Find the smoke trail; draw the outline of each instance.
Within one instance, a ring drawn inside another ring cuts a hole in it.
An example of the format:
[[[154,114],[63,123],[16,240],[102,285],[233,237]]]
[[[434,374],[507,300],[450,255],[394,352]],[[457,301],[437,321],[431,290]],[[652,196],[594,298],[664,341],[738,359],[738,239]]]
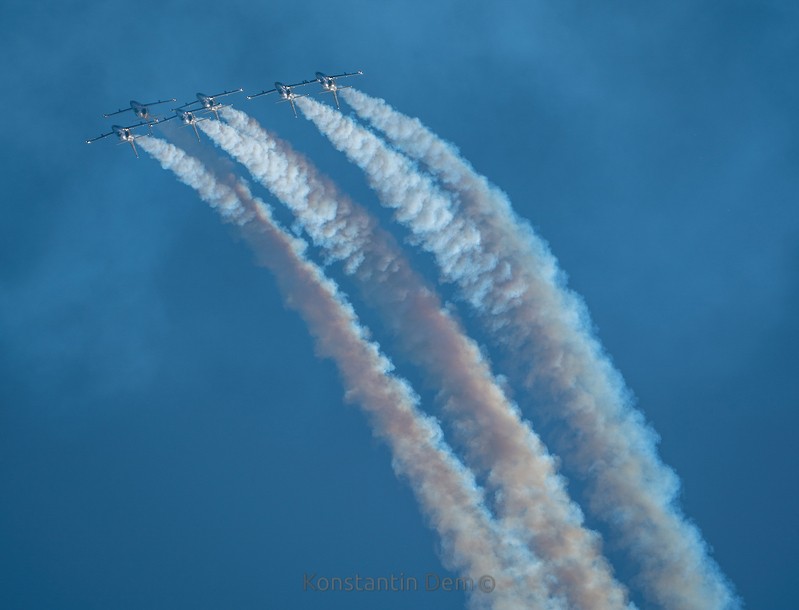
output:
[[[527,370],[520,371],[524,387],[547,394],[550,417],[564,421],[566,432],[555,441],[566,467],[587,480],[588,509],[608,524],[639,571],[638,581],[647,597],[666,608],[685,609],[731,608],[737,604],[724,577],[711,558],[697,528],[685,519],[675,502],[679,486],[676,475],[660,461],[656,451],[657,437],[631,405],[625,385],[592,335],[582,300],[566,288],[554,257],[527,224],[517,222],[506,199],[462,162],[451,147],[436,145],[410,120],[405,120],[387,105],[350,90],[343,93],[359,114],[387,133],[395,144],[428,164],[459,194],[465,214],[405,157],[393,151],[370,132],[321,104],[302,98],[300,108],[338,148],[363,169],[385,206],[396,208],[395,218],[410,228],[423,247],[434,254],[445,279],[457,283],[464,298],[473,306],[495,340]]]
[[[357,278],[367,300],[376,306],[411,358],[441,384],[441,396],[447,412],[455,418],[457,434],[466,446],[471,460],[487,475],[488,485],[499,493],[498,512],[503,524],[513,531],[537,553],[552,572],[554,592],[565,595],[574,608],[622,608],[625,604],[625,592],[613,579],[609,567],[600,554],[597,535],[582,528],[582,513],[571,503],[550,457],[536,435],[521,420],[518,410],[503,394],[475,343],[467,338],[457,322],[442,309],[440,301],[410,267],[392,236],[378,228],[372,215],[345,196],[305,158],[265,130],[244,113],[228,108],[222,114],[232,126],[207,121],[202,127],[209,137],[247,167],[251,174],[292,210],[302,227],[331,259],[342,260],[346,270]]]
[[[538,581],[540,567],[530,559],[530,555],[505,538],[492,521],[471,473],[460,464],[443,441],[441,431],[434,419],[420,414],[416,404],[417,399],[407,382],[391,374],[392,364],[367,337],[352,308],[333,282],[304,255],[305,243],[290,236],[274,221],[268,208],[260,200],[254,199],[241,181],[233,187],[220,183],[201,163],[173,145],[152,137],[144,137],[139,140],[142,147],[182,181],[196,190],[202,199],[219,210],[224,219],[237,225],[263,262],[275,275],[288,304],[302,315],[316,340],[318,354],[334,359],[347,388],[347,399],[360,405],[369,415],[376,435],[384,439],[392,450],[394,471],[407,477],[427,517],[442,539],[446,565],[467,577],[479,578],[483,573],[497,578],[497,589],[491,594],[475,594],[471,599],[475,606],[507,610],[530,607],[556,610],[561,607],[557,600],[547,599],[543,591],[530,586]]]

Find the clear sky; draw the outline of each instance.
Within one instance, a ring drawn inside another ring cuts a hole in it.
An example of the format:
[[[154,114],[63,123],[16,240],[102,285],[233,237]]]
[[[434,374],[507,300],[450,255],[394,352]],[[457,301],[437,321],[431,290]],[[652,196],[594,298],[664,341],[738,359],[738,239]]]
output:
[[[356,85],[422,121],[458,146],[476,167],[508,193],[516,209],[548,241],[574,287],[586,300],[598,334],[661,439],[660,452],[683,481],[682,505],[713,548],[715,558],[750,608],[795,609],[798,491],[796,486],[799,310],[798,130],[799,10],[792,2],[614,2],[603,5],[571,2],[195,2],[6,2],[0,10],[4,104],[0,265],[0,607],[16,609],[165,608],[462,608],[461,594],[315,595],[301,590],[305,571],[337,576],[444,573],[437,556],[438,542],[421,517],[408,486],[392,474],[390,452],[374,438],[360,412],[342,402],[343,389],[331,362],[318,360],[302,320],[285,309],[270,274],[258,267],[243,241],[188,189],[148,158],[108,139],[87,147],[85,140],[110,129],[102,115],[136,99],[179,98],[241,87],[250,93],[325,72],[364,70]],[[249,102],[241,96],[229,99],[312,158],[354,196],[388,222],[362,177],[309,123],[267,97]],[[173,126],[168,136],[206,160],[221,157],[209,143]],[[390,356],[391,343],[367,309],[363,313]],[[418,386],[425,408],[435,413],[434,388]],[[416,252],[413,262],[432,279],[432,261]],[[420,374],[399,359],[400,372],[416,382]],[[632,568],[616,563],[621,578]]]

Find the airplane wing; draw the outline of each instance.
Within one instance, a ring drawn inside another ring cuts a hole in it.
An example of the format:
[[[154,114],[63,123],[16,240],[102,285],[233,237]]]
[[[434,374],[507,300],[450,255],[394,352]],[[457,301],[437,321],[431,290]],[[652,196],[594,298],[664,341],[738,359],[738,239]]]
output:
[[[143,104],[142,105],[146,106],[150,106],[164,103],[177,101],[175,97],[167,100],[160,100]]]
[[[131,126],[125,126],[124,129],[132,129],[146,125],[151,126],[159,122],[157,119],[156,120],[150,121],[143,121]]]
[[[195,110],[193,109],[189,109],[188,107],[196,104],[200,104],[200,109],[203,108],[202,104],[199,100],[195,100],[193,101],[187,102],[182,105],[172,109],[175,110],[180,110],[187,109],[193,111],[198,111],[199,109]]]
[[[290,89],[318,82],[316,80],[312,81],[304,80],[302,82],[294,84],[288,85],[287,85]]]
[[[235,93],[242,92],[244,88],[240,88],[238,89],[229,91],[225,91],[221,93],[208,96],[215,99],[216,98],[226,96]]]
[[[352,73],[345,73],[334,75],[328,75],[329,77],[334,79],[347,77],[359,75],[362,75],[363,73],[360,69],[359,71]]]
[[[104,113],[104,117],[106,118],[125,112],[134,110],[131,108],[133,107],[127,107],[129,108],[120,109],[114,112],[110,113]]]
[[[112,135],[116,132],[113,131],[106,133],[91,139],[86,140],[86,143],[92,143],[99,140],[111,135]]]
[[[158,123],[164,123],[176,118],[178,118],[178,115],[176,114],[172,114],[174,115],[170,116],[167,118],[159,120]]]
[[[249,100],[263,95],[267,95],[273,93],[277,91],[278,90],[274,88],[270,90],[266,90],[256,94],[247,96],[245,97]]]
[[[224,105],[217,103],[212,107],[206,107],[202,106],[202,107],[195,109],[189,109],[185,111],[190,112],[194,115],[205,112],[212,112],[215,108],[219,108]]]

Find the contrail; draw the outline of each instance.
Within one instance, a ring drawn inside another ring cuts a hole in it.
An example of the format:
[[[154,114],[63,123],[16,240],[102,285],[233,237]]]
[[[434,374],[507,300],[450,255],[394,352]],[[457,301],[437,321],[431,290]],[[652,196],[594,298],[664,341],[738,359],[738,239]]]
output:
[[[528,552],[502,533],[491,518],[472,474],[457,459],[444,442],[437,421],[419,412],[416,396],[407,382],[391,373],[393,365],[367,337],[351,306],[335,284],[304,255],[305,243],[287,234],[276,222],[264,202],[253,198],[241,180],[231,187],[219,181],[196,159],[163,140],[146,136],[139,139],[142,147],[183,182],[196,190],[202,199],[218,210],[224,219],[238,226],[265,266],[275,275],[288,305],[300,313],[315,338],[318,354],[334,361],[345,383],[347,400],[357,404],[368,414],[376,435],[386,441],[392,450],[394,471],[407,477],[426,516],[441,538],[445,565],[465,578],[479,579],[483,574],[495,577],[497,585],[492,594],[476,593],[470,598],[474,607],[513,610],[524,608],[561,609],[562,604],[534,585],[539,582],[541,566]]]
[[[554,593],[565,596],[573,608],[626,608],[626,590],[613,580],[610,567],[600,553],[598,535],[583,528],[582,512],[568,498],[563,480],[557,475],[553,461],[537,436],[523,422],[517,407],[507,399],[475,343],[466,336],[462,328],[443,308],[437,296],[412,269],[392,236],[379,228],[373,216],[342,193],[305,158],[242,112],[227,108],[221,112],[230,125],[207,121],[201,125],[209,138],[248,168],[252,176],[289,207],[302,227],[330,260],[342,260],[346,271],[356,277],[367,301],[375,305],[412,360],[422,366],[438,387],[447,413],[455,420],[455,432],[466,447],[470,461],[486,474],[489,487],[498,494],[497,511],[503,525],[512,530],[546,563]]]
[[[410,228],[418,242],[435,256],[444,279],[457,284],[464,298],[473,306],[492,336],[516,360],[524,388],[546,394],[549,417],[563,422],[565,429],[554,441],[566,467],[587,482],[588,510],[608,525],[638,571],[637,581],[647,597],[663,607],[682,610],[734,608],[739,605],[695,526],[684,517],[676,502],[680,483],[673,471],[663,464],[656,452],[657,436],[632,406],[627,389],[591,332],[583,301],[567,288],[553,256],[528,225],[517,221],[506,198],[463,162],[451,146],[434,145],[419,122],[405,118],[384,103],[349,89],[342,92],[357,112],[387,134],[395,145],[428,164],[459,195],[462,210],[410,161],[350,119],[305,97],[298,105],[340,151],[362,168],[384,205],[396,209],[395,218]]]

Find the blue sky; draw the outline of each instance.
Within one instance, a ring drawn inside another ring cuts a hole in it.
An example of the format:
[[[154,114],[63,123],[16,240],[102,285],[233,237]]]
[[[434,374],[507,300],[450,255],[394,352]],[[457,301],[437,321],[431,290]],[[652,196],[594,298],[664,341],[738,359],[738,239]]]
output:
[[[325,71],[364,69],[358,86],[416,117],[456,144],[477,168],[508,193],[516,208],[545,238],[589,308],[599,336],[662,439],[661,454],[682,478],[684,511],[700,526],[720,565],[751,608],[793,608],[799,493],[794,482],[797,385],[799,214],[796,208],[799,11],[789,2],[610,3],[602,7],[572,2],[213,3],[199,2],[4,4],[0,26],[6,82],[0,244],[0,536],[0,606],[11,608],[355,608],[463,608],[461,595],[311,596],[300,589],[304,571],[336,575],[441,572],[435,538],[419,514],[407,484],[394,478],[388,453],[357,410],[342,403],[342,387],[331,362],[317,360],[302,321],[285,309],[273,282],[231,228],[154,162],[108,140],[87,147],[83,141],[109,129],[103,114],[136,99],[192,96],[237,87],[255,91]],[[361,175],[305,121],[267,99],[249,101],[231,100],[307,154],[354,196],[386,220]],[[209,142],[192,143],[193,134],[173,129],[170,136],[194,153],[217,157]],[[433,278],[431,261],[415,253],[416,266]],[[434,388],[417,387],[431,411]],[[400,371],[415,381],[419,374],[399,360]]]

